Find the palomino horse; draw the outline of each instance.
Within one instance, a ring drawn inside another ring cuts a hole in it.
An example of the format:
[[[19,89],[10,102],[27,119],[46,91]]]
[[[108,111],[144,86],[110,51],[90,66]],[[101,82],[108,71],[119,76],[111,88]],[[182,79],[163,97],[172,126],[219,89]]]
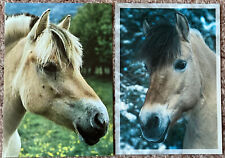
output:
[[[8,17],[5,24],[5,39],[6,49],[5,62],[4,95],[3,118],[3,156],[18,156],[21,145],[20,138],[17,131],[18,126],[26,111],[41,115],[53,121],[58,124],[66,127],[72,130],[77,130],[87,144],[92,145],[98,142],[101,137],[105,135],[108,126],[109,120],[107,109],[93,90],[86,82],[83,78],[80,72],[80,68],[82,63],[82,48],[77,38],[68,31],[70,24],[70,16],[67,16],[59,25],[49,24],[49,16],[50,10],[46,10],[39,19],[33,16],[21,15]]]
[[[218,147],[217,142],[217,118],[216,85],[216,56],[205,43],[201,35],[197,30],[191,29],[185,16],[179,13],[176,13],[176,24],[174,25],[167,20],[159,21],[152,26],[145,21],[144,26],[144,31],[146,34],[146,38],[140,51],[140,55],[150,72],[150,86],[147,92],[145,101],[140,113],[139,118],[143,136],[149,141],[156,142],[160,142],[164,141],[170,128],[184,113],[187,114],[187,122],[186,131],[183,143],[183,149],[213,149]]]

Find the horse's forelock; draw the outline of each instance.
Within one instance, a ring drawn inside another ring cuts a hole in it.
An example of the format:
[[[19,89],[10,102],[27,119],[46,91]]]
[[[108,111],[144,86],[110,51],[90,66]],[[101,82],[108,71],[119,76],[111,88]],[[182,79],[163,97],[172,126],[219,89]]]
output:
[[[63,58],[65,58],[67,62],[69,62],[75,68],[79,68],[82,64],[82,49],[81,45],[76,37],[72,35],[67,31],[58,27],[59,26],[53,25],[51,24],[50,26],[37,41],[36,50],[39,61],[41,64],[45,64],[49,61],[53,59],[57,60],[57,61],[61,67],[62,59]]]
[[[160,23],[153,26],[148,30],[148,34],[145,39],[139,52],[140,58],[150,64],[151,69],[153,70],[158,68],[172,63],[176,57],[180,55],[180,46],[181,48],[180,42],[180,38],[177,30],[175,25],[171,24],[168,20],[166,23],[164,18],[164,23]]]

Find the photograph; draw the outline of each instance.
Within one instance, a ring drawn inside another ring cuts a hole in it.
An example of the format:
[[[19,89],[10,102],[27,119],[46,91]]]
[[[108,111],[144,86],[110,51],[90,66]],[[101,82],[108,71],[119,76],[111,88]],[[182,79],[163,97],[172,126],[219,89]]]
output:
[[[222,154],[222,138],[221,105],[220,60],[220,4],[139,4],[120,3],[115,5],[115,112],[115,153],[118,154],[212,154]]]
[[[3,150],[2,157],[68,157],[91,156],[109,156],[114,154],[113,141],[113,82],[112,59],[112,4],[82,3],[5,3],[5,37],[4,72],[4,93],[3,116]]]

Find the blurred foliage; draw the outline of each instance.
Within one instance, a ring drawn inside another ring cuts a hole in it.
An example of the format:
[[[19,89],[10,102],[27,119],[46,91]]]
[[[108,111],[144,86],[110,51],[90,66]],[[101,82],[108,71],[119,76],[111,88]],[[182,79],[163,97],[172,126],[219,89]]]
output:
[[[112,84],[112,80],[106,79],[102,79],[95,77],[88,77],[87,81],[91,87],[95,90],[106,106],[110,117],[110,122],[107,134],[102,138],[100,140],[96,145],[92,146],[87,145],[79,138],[78,134],[54,123],[40,116],[31,113],[27,113],[24,118],[19,127],[18,131],[21,137],[22,146],[21,151],[19,157],[50,157],[81,156],[90,156],[109,155],[113,155],[113,109]]]
[[[145,99],[145,95],[148,89],[149,85],[150,76],[146,70],[144,64],[140,62],[136,62],[135,58],[142,42],[145,38],[143,32],[142,24],[145,19],[149,20],[153,15],[158,14],[164,16],[172,22],[170,23],[175,23],[175,17],[174,15],[175,11],[178,11],[185,15],[189,21],[190,27],[199,30],[207,44],[215,53],[215,44],[216,31],[215,16],[215,9],[164,9],[136,8],[121,8],[120,11],[120,96],[121,102],[120,109],[121,107],[120,118],[120,148],[128,151],[132,149],[181,149],[182,147],[185,130],[185,125],[186,121],[182,118],[178,121],[170,131],[166,140],[164,143],[152,143],[147,141],[143,138],[138,120],[138,116]]]
[[[72,19],[70,31],[79,38],[83,46],[84,52],[84,63],[83,68],[84,73],[88,73],[95,74],[97,70],[97,68],[101,68],[101,74],[112,74],[112,5],[108,4],[86,4],[79,8],[76,16]]]

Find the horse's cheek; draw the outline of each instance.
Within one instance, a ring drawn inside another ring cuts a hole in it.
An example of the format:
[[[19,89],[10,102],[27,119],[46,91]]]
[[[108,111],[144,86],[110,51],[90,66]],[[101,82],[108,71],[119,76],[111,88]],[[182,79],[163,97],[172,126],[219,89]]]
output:
[[[23,98],[24,107],[29,111],[38,114],[46,113],[49,107],[49,102],[47,102],[51,99],[47,96],[49,95],[41,92],[43,91],[39,90],[38,90],[37,86],[33,86],[35,87],[27,87],[24,94],[22,100]],[[36,89],[33,88],[37,87],[36,88]]]
[[[190,90],[190,89],[185,92],[187,93],[184,93],[183,100],[184,107],[182,109],[185,111],[189,111],[187,110],[192,109],[196,104],[197,106],[198,98],[200,97],[200,93],[198,89],[197,88],[193,88],[193,89]]]

